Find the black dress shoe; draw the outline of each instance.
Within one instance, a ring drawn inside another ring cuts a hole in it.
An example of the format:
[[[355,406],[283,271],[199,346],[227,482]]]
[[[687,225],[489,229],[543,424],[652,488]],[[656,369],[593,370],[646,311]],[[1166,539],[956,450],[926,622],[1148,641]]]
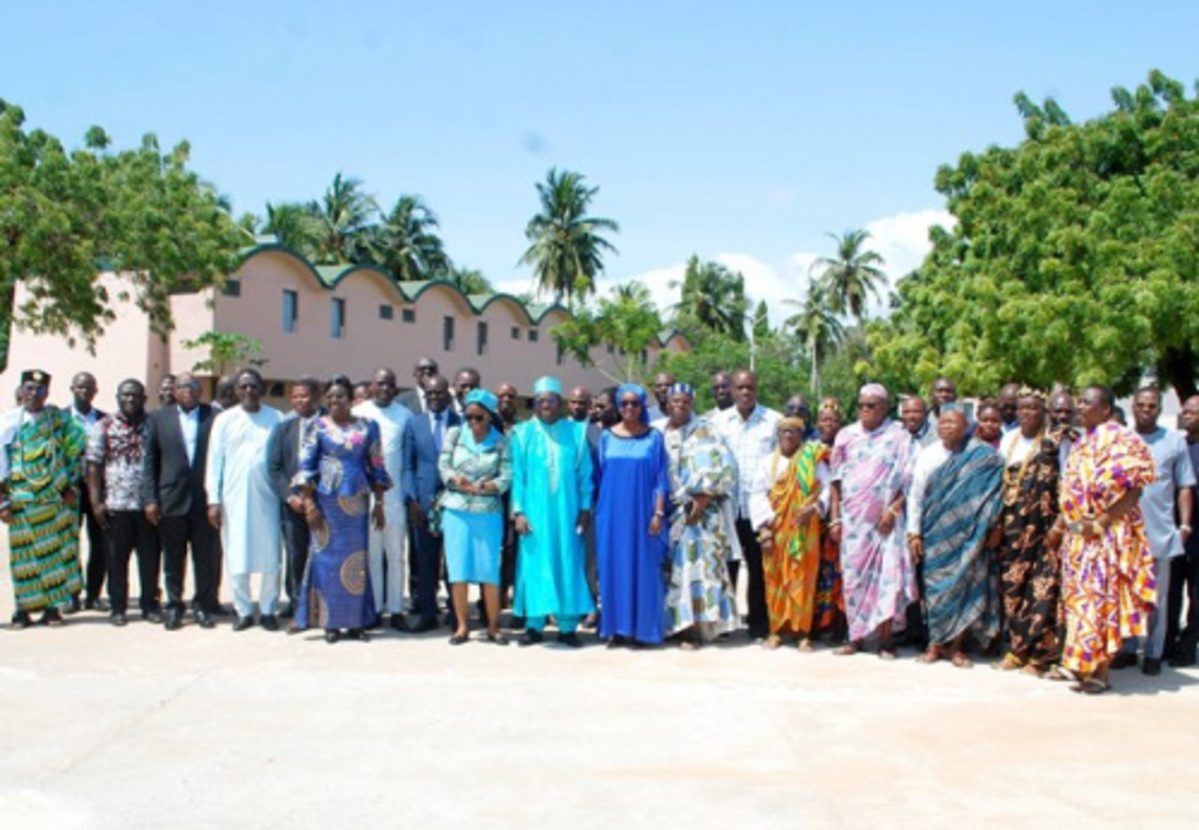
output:
[[[155,624],[161,624],[164,620],[163,614],[155,608],[151,610],[142,612],[141,616],[144,621]]]
[[[1110,666],[1110,670],[1119,670],[1128,668],[1137,665],[1137,658],[1135,654],[1127,652],[1119,652],[1112,660]]]
[[[171,609],[166,612],[164,623],[164,628],[169,631],[179,630],[182,626],[182,613],[175,609]]]
[[[396,613],[391,616],[390,623],[390,627],[394,630],[398,632],[408,633],[412,630],[408,624],[404,614],[400,613]]]
[[[239,616],[232,627],[234,632],[238,632],[246,630],[254,626],[254,619],[250,616],[241,617]]]
[[[337,629],[327,629],[325,632],[325,641],[329,644],[335,644],[340,638],[340,631]]]
[[[568,633],[558,633],[558,642],[572,648],[581,648],[583,644],[575,631]]]
[[[280,626],[278,619],[275,615],[262,615],[259,622],[260,625],[264,630],[273,632],[279,630]]]
[[[383,628],[384,624],[383,614],[377,614],[371,622],[365,628],[373,630]]]
[[[422,620],[410,628],[413,633],[423,633],[435,630],[439,627],[439,625],[436,620]]]
[[[84,600],[83,606],[84,610],[97,610],[99,607],[98,601],[92,598],[88,598]]]
[[[46,609],[41,617],[40,624],[52,627],[62,626],[65,622],[61,611],[57,608],[50,607]]]
[[[282,619],[293,619],[295,612],[295,607],[293,603],[289,602],[284,605],[279,614]]]
[[[1188,655],[1177,651],[1175,655],[1169,662],[1169,666],[1178,668],[1194,666],[1196,662],[1194,649]]]
[[[1142,664],[1142,671],[1145,676],[1157,676],[1161,674],[1162,668],[1162,663],[1161,659],[1145,658]]]
[[[225,605],[218,603],[214,609],[210,613],[214,616],[231,616],[235,614],[231,606]]]
[[[346,630],[345,637],[348,639],[364,642],[369,642],[369,637],[365,629],[361,628],[351,628]]]
[[[79,595],[74,595],[64,610],[68,614],[74,614],[79,612],[83,608]]]
[[[518,641],[518,645],[524,647],[541,643],[544,639],[542,632],[534,629],[526,629]]]
[[[210,629],[215,628],[215,621],[209,612],[203,610],[195,612],[196,621],[201,628]]]
[[[110,617],[110,621],[113,626],[119,627],[123,627],[127,625],[127,619],[126,614],[117,612],[119,613],[113,613]]]
[[[29,612],[21,610],[14,613],[11,619],[11,624],[14,629],[19,630],[27,628],[33,624],[32,618]]]

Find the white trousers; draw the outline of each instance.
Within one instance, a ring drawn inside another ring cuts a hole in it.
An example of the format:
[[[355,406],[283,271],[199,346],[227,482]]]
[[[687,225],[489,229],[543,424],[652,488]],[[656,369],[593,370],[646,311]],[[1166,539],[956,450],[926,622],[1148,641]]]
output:
[[[275,615],[277,608],[277,603],[280,591],[281,571],[261,573],[261,580],[258,603],[260,615]],[[250,617],[253,613],[253,604],[251,582],[251,574],[232,574],[230,578],[233,591],[234,607],[238,617]]]
[[[368,555],[370,577],[377,613],[398,614],[404,612],[403,595],[405,580],[406,519],[402,506],[385,505],[385,528],[380,532],[371,526],[369,533],[369,548]],[[386,560],[386,577],[384,565]]]

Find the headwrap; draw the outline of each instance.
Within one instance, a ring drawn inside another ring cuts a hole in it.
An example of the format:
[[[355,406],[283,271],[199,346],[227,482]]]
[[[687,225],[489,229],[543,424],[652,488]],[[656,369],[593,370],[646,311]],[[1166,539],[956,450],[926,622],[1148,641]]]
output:
[[[560,381],[553,377],[549,376],[543,376],[536,381],[533,388],[533,393],[535,397],[545,394],[554,394],[561,398],[563,395],[563,389]]]
[[[498,416],[498,398],[494,394],[487,390],[482,388],[477,388],[470,391],[465,397],[463,404],[464,408],[473,404],[480,406],[487,410],[493,416]]]
[[[682,382],[677,382],[670,386],[668,394],[674,396],[672,395],[680,394],[685,395],[694,400],[695,392],[694,386],[688,383]]]
[[[51,375],[43,370],[37,369],[26,370],[21,373],[20,380],[22,385],[30,382],[44,386],[48,386],[51,379]]]
[[[1034,398],[1044,402],[1047,400],[1046,394],[1040,390],[1026,385],[1022,385],[1017,394],[1017,398]]]
[[[819,408],[819,413],[830,413],[835,415],[839,418],[842,417],[842,407],[839,399],[831,397],[823,399]]]
[[[873,381],[862,386],[859,392],[859,397],[868,397],[881,399],[885,401],[889,401],[889,394],[886,388],[881,384]]]
[[[779,419],[777,423],[776,430],[789,429],[797,429],[802,435],[806,429],[806,424],[804,419],[794,416],[786,416]]]
[[[647,405],[647,395],[645,390],[641,386],[631,383],[624,383],[617,390],[615,403],[619,409],[626,395],[634,395],[639,399],[640,405],[640,422],[648,426],[649,420]]]

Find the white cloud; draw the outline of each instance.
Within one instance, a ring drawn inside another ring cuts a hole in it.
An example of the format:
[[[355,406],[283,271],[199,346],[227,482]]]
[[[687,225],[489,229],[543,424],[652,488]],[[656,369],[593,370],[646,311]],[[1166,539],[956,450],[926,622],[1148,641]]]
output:
[[[930,249],[927,230],[933,225],[952,227],[955,218],[943,210],[927,209],[918,211],[905,211],[875,219],[865,224],[864,229],[870,233],[869,246],[883,257],[886,284],[879,287],[882,301],[871,304],[870,314],[885,313],[887,296],[897,281],[919,266]],[[772,325],[778,325],[795,311],[785,300],[798,300],[806,289],[812,265],[818,258],[832,253],[831,249],[818,252],[802,250],[792,253],[783,262],[774,264],[745,252],[720,252],[709,258],[743,274],[751,308],[760,300],[766,300]],[[676,263],[633,276],[649,287],[659,307],[664,310],[677,301],[677,288],[670,287],[670,281],[682,279],[685,263]]]

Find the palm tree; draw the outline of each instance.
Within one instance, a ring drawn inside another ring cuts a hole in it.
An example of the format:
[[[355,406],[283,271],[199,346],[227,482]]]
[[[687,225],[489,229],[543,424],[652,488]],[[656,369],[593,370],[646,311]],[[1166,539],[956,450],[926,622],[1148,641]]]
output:
[[[688,261],[681,287],[680,302],[673,307],[677,322],[684,328],[697,327],[728,335],[737,342],[744,339],[744,320],[748,306],[744,291],[744,277],[739,273],[735,273],[715,262],[700,262],[694,253]]]
[[[268,202],[266,206],[267,216],[263,231],[274,235],[280,244],[284,245],[311,259],[316,258],[321,232],[320,218],[314,214],[308,205],[297,203],[284,203],[275,205]]]
[[[379,210],[373,198],[363,192],[361,180],[351,177],[345,177],[338,173],[320,201],[310,202],[309,208],[319,221],[320,231],[317,249],[317,257],[320,262],[328,264],[343,263],[352,261],[358,239],[367,228],[373,215]]]
[[[636,378],[645,367],[646,351],[653,340],[662,330],[661,319],[647,287],[637,280],[614,286],[609,297],[600,299],[596,322],[600,339],[617,347],[625,357],[624,379],[629,380]]]
[[[582,297],[594,292],[596,279],[603,269],[603,255],[605,251],[616,252],[615,247],[600,234],[604,232],[619,233],[617,222],[610,219],[586,215],[588,206],[599,187],[585,187],[582,174],[551,168],[545,182],[536,185],[542,209],[529,220],[525,233],[530,245],[519,262],[533,265],[539,291],[551,291],[557,303],[564,298],[570,307],[576,295]]]
[[[374,227],[366,234],[360,255],[372,262],[390,269],[400,281],[420,281],[445,276],[451,271],[452,265],[444,250],[443,242],[436,232],[439,223],[435,215],[423,202],[419,196],[401,195],[381,225]]]
[[[462,267],[453,267],[449,271],[439,275],[439,278],[452,283],[463,293],[469,295],[493,293],[494,289],[491,283],[480,270]]]
[[[830,351],[836,348],[844,338],[845,328],[833,307],[830,286],[821,280],[812,280],[809,284],[807,294],[802,302],[786,300],[786,304],[799,307],[799,312],[784,322],[804,344],[811,362],[811,394],[818,398],[820,394],[820,364]]]
[[[878,286],[885,281],[885,276],[880,267],[885,263],[882,257],[873,250],[863,250],[863,245],[870,235],[866,230],[846,231],[843,235],[825,234],[836,241],[836,255],[832,257],[821,257],[814,262],[812,268],[818,271],[816,279],[826,284],[829,291],[828,300],[833,311],[842,315],[848,313],[859,320],[863,317],[868,295],[878,298]]]

